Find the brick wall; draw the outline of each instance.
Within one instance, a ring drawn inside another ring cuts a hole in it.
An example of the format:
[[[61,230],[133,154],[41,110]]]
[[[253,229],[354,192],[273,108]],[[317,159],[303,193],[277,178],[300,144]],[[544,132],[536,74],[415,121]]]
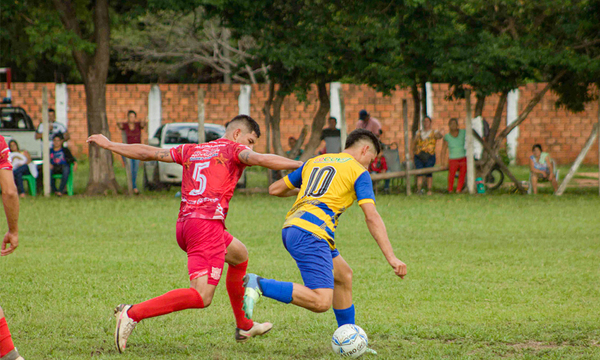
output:
[[[549,92],[532,112],[520,128],[517,163],[526,164],[533,144],[539,143],[552,154],[559,164],[571,164],[581,150],[598,116],[598,101],[587,104],[583,112],[575,114],[555,107],[556,96]],[[205,117],[208,123],[224,124],[238,113],[239,85],[213,84],[161,84],[161,89],[163,123],[197,120],[197,98],[199,86],[205,90]],[[343,84],[345,111],[349,130],[354,129],[358,120],[358,111],[365,109],[382,122],[383,132],[382,140],[386,143],[397,143],[403,155],[402,99],[408,99],[409,124],[412,122],[413,105],[408,89],[399,89],[390,96],[385,96],[366,86]],[[107,116],[112,137],[120,141],[117,122],[125,121],[128,110],[136,111],[139,119],[146,119],[148,110],[148,94],[152,85],[144,84],[107,84]],[[287,138],[299,134],[304,125],[310,125],[318,107],[316,89],[309,92],[307,103],[299,102],[293,95],[286,98],[282,110],[282,145],[287,148]],[[85,96],[84,85],[68,85],[69,129],[72,135],[70,146],[75,154],[88,153],[85,141],[87,134]],[[43,86],[47,86],[49,91],[49,105],[54,108],[54,83],[13,83],[13,104],[24,108],[37,125],[41,119],[41,95]],[[466,114],[465,101],[447,101],[448,84],[433,84],[433,127],[447,132],[447,119],[456,116],[463,127]],[[253,85],[251,97],[251,115],[264,127],[263,105],[268,95],[268,87],[264,85]],[[523,109],[543,84],[530,84],[520,89],[519,110]],[[498,100],[497,95],[486,99],[483,116],[489,119],[493,117]],[[587,164],[598,164],[598,148],[596,143],[583,161]],[[266,143],[263,135],[256,147],[260,151],[264,151]],[[4,97],[6,84],[0,82],[0,91]],[[475,96],[471,101],[474,107]],[[442,147],[438,143],[438,152]]]

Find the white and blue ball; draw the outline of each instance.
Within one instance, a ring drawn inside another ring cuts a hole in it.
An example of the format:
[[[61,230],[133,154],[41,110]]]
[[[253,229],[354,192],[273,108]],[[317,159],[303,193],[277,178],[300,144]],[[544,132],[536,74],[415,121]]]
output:
[[[363,329],[356,325],[352,324],[347,324],[340,327],[334,332],[331,343],[334,352],[342,356],[352,358],[357,358],[364,354],[368,345],[368,339],[366,334]]]

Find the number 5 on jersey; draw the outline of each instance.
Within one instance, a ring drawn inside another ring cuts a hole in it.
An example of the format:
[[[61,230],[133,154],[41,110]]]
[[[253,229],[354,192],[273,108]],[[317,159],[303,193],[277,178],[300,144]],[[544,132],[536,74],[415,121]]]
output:
[[[209,167],[210,163],[208,160],[207,162],[203,162],[195,163],[195,165],[193,173],[192,178],[199,183],[197,189],[190,191],[190,195],[195,196],[202,195],[206,188],[207,180],[206,176],[201,174],[202,170]]]

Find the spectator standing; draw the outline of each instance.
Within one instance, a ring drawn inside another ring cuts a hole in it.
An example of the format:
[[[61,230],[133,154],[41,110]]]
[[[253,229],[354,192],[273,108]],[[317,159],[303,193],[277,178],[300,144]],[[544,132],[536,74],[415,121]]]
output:
[[[127,116],[127,122],[123,122],[118,124],[120,130],[124,132],[126,137],[125,142],[128,144],[140,144],[142,136],[142,129],[146,128],[146,123],[144,122],[137,121],[137,115],[135,111],[129,109]],[[140,194],[136,184],[137,180],[137,175],[139,167],[139,160],[133,159],[129,159],[130,163],[131,176],[132,182],[132,187],[135,194]],[[124,164],[126,160],[123,158]]]
[[[466,131],[463,129],[459,129],[458,123],[458,119],[452,117],[449,121],[449,133],[443,137],[444,141],[441,154],[444,167],[448,164],[449,168],[448,177],[448,191],[450,194],[453,190],[455,175],[458,170],[459,172],[459,178],[456,193],[460,193],[464,185],[467,169],[466,148],[465,150]],[[446,156],[448,156],[449,162],[446,162]]]
[[[423,120],[423,129],[417,132],[414,137],[412,143],[412,147],[414,156],[414,160],[416,169],[420,169],[434,167],[436,162],[436,145],[438,140],[443,138],[442,134],[438,131],[432,129],[432,121],[430,117],[425,117]],[[431,195],[433,181],[432,179],[433,173],[417,176],[417,192],[422,194],[423,179],[427,179],[427,186],[428,190],[427,195]]]
[[[542,146],[539,144],[535,144],[532,149],[533,154],[530,157],[531,187],[532,185],[533,194],[537,194],[537,186],[539,181],[551,181],[554,191],[555,193],[559,187],[555,176],[554,175],[555,170],[551,159],[549,153],[542,151]]]
[[[70,139],[70,135],[67,129],[63,124],[56,122],[55,113],[54,109],[50,108],[48,111],[49,135],[49,139],[53,139],[56,134],[60,133],[63,135],[64,141],[68,141]],[[43,124],[41,121],[36,131],[35,135],[35,139],[42,140],[43,130]]]
[[[369,165],[369,170],[370,174],[373,174],[386,173],[388,170],[387,162],[384,156],[383,157],[383,152],[380,152],[373,162]],[[389,193],[390,189],[389,190],[390,184],[390,179],[385,179],[384,182],[384,191],[385,193]]]
[[[328,127],[324,128],[322,131],[320,139],[326,141],[325,148],[324,146],[323,150],[319,153],[324,154],[328,152],[337,153],[341,151],[341,145],[336,149],[327,149],[327,138],[336,138],[341,139],[341,130],[336,128],[337,123],[337,119],[334,117],[330,117],[328,120]]]
[[[370,116],[370,115],[365,109],[359,111],[359,120],[357,125],[357,129],[365,129],[373,133],[379,138],[382,134],[381,123],[375,118]]]
[[[31,155],[25,150],[21,151],[18,144],[15,140],[11,140],[8,145],[10,150],[9,158],[13,166],[13,174],[15,183],[20,197],[25,197],[25,193],[23,183],[23,175],[31,175],[36,179],[38,175],[37,167],[32,163]]]
[[[53,139],[53,146],[50,150],[50,167],[53,175],[58,174],[62,175],[60,185],[57,191],[54,179],[51,179],[51,183],[52,191],[59,197],[64,194],[70,172],[70,167],[73,163],[73,170],[77,171],[77,162],[68,148],[63,146],[64,142],[63,134],[56,134]]]

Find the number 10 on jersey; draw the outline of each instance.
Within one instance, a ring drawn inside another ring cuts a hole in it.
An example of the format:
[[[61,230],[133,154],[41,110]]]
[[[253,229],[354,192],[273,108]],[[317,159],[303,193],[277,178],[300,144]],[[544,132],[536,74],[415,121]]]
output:
[[[202,195],[206,189],[207,179],[205,175],[201,174],[202,170],[209,167],[210,162],[203,162],[195,163],[195,165],[193,173],[192,178],[199,183],[197,189],[190,191],[190,195],[195,196]]]

